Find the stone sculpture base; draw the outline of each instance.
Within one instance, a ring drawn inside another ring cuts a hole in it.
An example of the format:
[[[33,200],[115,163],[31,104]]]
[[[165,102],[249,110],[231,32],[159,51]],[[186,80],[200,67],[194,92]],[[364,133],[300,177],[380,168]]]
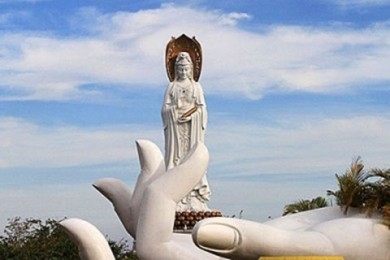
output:
[[[206,218],[217,217],[222,217],[222,213],[219,211],[177,211],[175,215],[174,232],[178,233],[182,233],[191,232],[196,223]]]

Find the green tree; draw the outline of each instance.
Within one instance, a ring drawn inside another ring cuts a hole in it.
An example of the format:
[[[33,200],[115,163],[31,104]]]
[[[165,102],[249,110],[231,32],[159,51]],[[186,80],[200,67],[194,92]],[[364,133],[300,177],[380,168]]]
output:
[[[10,219],[4,231],[5,236],[1,237],[0,259],[49,259],[78,259],[78,248],[71,242],[55,220],[50,219],[43,221],[36,219],[30,218],[23,220],[19,217]]]
[[[345,215],[350,207],[358,207],[363,204],[364,185],[364,181],[367,179],[368,175],[364,170],[363,172],[364,166],[360,157],[357,157],[351,164],[349,169],[345,173],[344,175],[340,175],[336,174],[336,178],[338,182],[339,190],[335,191],[335,192],[328,190],[326,194],[335,196],[337,204],[341,206],[344,210]]]
[[[291,204],[286,205],[284,208],[283,216],[284,216],[288,214],[293,214],[304,211],[311,210],[315,209],[329,206],[328,203],[325,198],[321,197],[317,197],[310,200],[300,200],[295,202]]]
[[[340,176],[336,174],[336,177],[338,182],[339,190],[335,191],[327,191],[328,195],[333,195],[336,199],[336,203],[342,207],[345,215],[350,207],[355,207],[361,209],[369,216],[375,213],[382,213],[384,222],[384,224],[390,227],[390,169],[385,170],[377,169],[373,169],[365,173],[363,164],[359,156],[357,159],[353,161],[349,169],[344,173],[346,174]]]
[[[365,189],[366,194],[364,197],[364,201],[361,207],[370,217],[375,211],[382,213],[384,222],[390,229],[390,169],[385,170],[377,169],[372,169],[369,174],[369,175],[365,184],[366,188]],[[375,181],[370,181],[373,179]]]
[[[28,218],[23,220],[19,217],[17,217],[9,220],[7,225],[4,230],[5,235],[0,237],[0,259],[34,260],[50,259],[51,260],[59,259],[63,260],[72,259],[80,259],[78,253],[78,249],[68,237],[56,220],[49,219],[44,221],[38,219]],[[122,260],[131,259],[137,259],[128,248],[127,241],[123,240],[116,242],[111,240],[107,240],[116,259]]]

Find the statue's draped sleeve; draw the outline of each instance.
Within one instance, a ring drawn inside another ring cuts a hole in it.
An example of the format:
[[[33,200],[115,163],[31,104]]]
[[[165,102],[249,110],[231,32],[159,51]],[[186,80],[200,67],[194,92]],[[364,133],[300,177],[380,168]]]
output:
[[[198,107],[197,111],[191,115],[191,146],[195,145],[197,143],[195,142],[200,142],[204,143],[204,138],[205,132],[207,125],[207,113],[206,104],[202,88],[200,84],[196,82],[194,85],[194,96],[196,100],[196,104]]]
[[[175,144],[177,147],[177,143],[173,140],[175,140],[176,131],[174,130],[175,126],[176,118],[174,106],[174,100],[172,100],[173,94],[174,96],[173,89],[173,83],[170,83],[167,88],[165,94],[164,100],[161,113],[162,117],[163,125],[165,140],[165,164],[167,169],[173,167],[174,156],[174,152],[178,147],[175,148]]]

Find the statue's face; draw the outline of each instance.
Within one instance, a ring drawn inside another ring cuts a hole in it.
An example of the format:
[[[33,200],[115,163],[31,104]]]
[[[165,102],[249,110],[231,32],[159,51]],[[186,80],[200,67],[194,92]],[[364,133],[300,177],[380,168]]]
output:
[[[190,65],[178,65],[176,73],[179,80],[190,79],[191,77],[192,70]]]

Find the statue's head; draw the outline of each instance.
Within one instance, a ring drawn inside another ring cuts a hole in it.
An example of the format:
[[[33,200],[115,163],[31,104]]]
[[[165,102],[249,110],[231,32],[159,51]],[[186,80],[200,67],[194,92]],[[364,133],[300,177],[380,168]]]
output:
[[[175,79],[180,80],[188,79],[192,80],[193,78],[193,64],[190,55],[186,52],[180,52],[177,57],[176,59],[175,66]]]

